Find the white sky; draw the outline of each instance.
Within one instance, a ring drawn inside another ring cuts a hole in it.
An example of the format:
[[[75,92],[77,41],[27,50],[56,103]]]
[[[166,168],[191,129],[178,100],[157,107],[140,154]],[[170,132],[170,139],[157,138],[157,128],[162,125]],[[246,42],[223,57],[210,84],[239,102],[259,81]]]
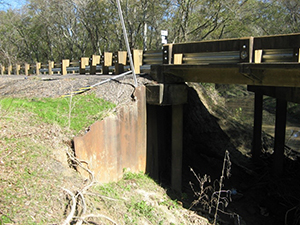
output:
[[[14,9],[19,8],[26,3],[26,0],[0,0],[0,10],[4,10],[5,11],[9,9],[10,8]]]

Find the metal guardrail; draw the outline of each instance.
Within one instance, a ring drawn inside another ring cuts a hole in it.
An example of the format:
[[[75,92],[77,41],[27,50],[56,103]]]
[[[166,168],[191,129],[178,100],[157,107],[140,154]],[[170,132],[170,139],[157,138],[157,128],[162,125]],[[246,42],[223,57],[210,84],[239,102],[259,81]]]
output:
[[[143,66],[145,63],[145,65],[162,64],[163,55],[162,51],[147,51],[143,53]]]
[[[253,37],[234,39],[207,41],[173,44],[167,44],[163,46],[162,50],[154,51],[149,51],[133,50],[135,69],[139,72],[146,73],[151,71],[151,65],[160,64],[224,64],[247,63],[269,63],[292,62],[296,62],[300,63],[300,33],[298,34],[283,35],[260,37]],[[101,56],[94,55],[90,58],[84,57],[77,61],[64,60],[58,63],[53,63],[53,66],[49,66],[49,63],[41,65],[38,63],[29,67],[17,65],[14,68],[10,65],[6,67],[0,65],[0,70],[1,74],[11,74],[14,70],[16,75],[21,71],[28,72],[29,70],[36,73],[49,73],[50,67],[52,72],[64,74],[72,72],[78,72],[82,74],[88,73],[92,74],[101,73],[113,73],[118,74],[129,70],[129,60],[125,51],[121,51],[116,53],[112,53],[106,52]]]
[[[211,63],[239,63],[240,61],[240,52],[238,51],[229,51],[227,52],[211,52],[205,53],[207,52],[199,53],[191,53],[183,54],[182,63],[187,64],[192,64]]]
[[[294,53],[293,49],[264,49],[262,53],[262,58],[261,62],[267,62],[265,63],[276,62],[293,62],[294,60]]]

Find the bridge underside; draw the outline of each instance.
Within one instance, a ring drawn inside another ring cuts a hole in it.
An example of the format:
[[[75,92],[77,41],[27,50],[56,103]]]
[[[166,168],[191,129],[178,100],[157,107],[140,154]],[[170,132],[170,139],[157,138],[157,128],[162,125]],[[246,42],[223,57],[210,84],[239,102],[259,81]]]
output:
[[[287,108],[287,101],[300,103],[300,63],[273,63],[263,64],[241,63],[239,64],[218,64],[184,65],[151,65],[151,76],[158,81],[158,85],[147,86],[147,103],[153,105],[171,105],[172,123],[178,124],[172,126],[172,147],[171,154],[172,158],[171,173],[171,184],[174,189],[180,191],[181,187],[181,173],[182,133],[180,130],[182,126],[182,106],[185,102],[186,96],[186,91],[183,87],[185,82],[213,83],[226,84],[239,84],[248,85],[248,90],[255,93],[255,103],[252,155],[253,160],[257,161],[262,149],[261,133],[262,129],[262,119],[263,95],[274,97],[277,101],[276,112],[274,156],[273,163],[275,173],[280,174],[283,172],[283,165],[285,141],[286,112]],[[158,127],[155,132],[159,131]]]

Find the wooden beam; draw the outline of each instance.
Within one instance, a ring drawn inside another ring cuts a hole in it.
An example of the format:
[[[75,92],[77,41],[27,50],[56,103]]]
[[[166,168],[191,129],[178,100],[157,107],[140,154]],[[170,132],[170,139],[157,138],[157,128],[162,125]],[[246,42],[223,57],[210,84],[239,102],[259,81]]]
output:
[[[94,75],[95,73],[96,75],[96,67],[99,63],[100,65],[100,55],[92,55],[91,58],[90,70],[90,74]]]
[[[170,105],[174,105],[183,104],[187,102],[187,86],[184,84],[149,84],[147,85],[146,86],[146,99],[148,104],[155,105],[165,105],[163,106]]]
[[[172,188],[176,191],[181,192],[182,184],[182,160],[183,132],[183,105],[181,104],[179,105],[172,105],[172,161],[171,184]]]
[[[67,75],[67,66],[68,68],[70,64],[70,60],[68,59],[64,59],[63,61],[62,59],[61,68],[61,74],[63,75]]]
[[[26,77],[27,76],[29,75],[29,72],[28,72],[30,68],[30,64],[26,63],[25,63],[24,67]]]
[[[41,63],[40,62],[36,62],[36,75],[40,75],[40,73]]]
[[[1,65],[0,67],[1,71],[1,75],[4,75],[5,71],[5,66]]]
[[[49,75],[53,75],[53,71],[52,70],[54,67],[54,61],[48,61],[48,73]]]
[[[276,35],[267,36],[255,37],[254,40],[254,50],[263,49],[288,49],[299,48],[300,44],[300,33],[296,34],[292,34]]]
[[[183,54],[174,54],[174,63],[175,65],[182,64]]]
[[[158,123],[157,106],[153,105],[147,105],[147,160],[146,171],[154,180],[159,181],[159,153],[158,134]]]
[[[252,155],[252,160],[253,158],[254,162],[257,162],[261,153],[262,147],[261,135],[262,133],[262,123],[263,103],[263,96],[261,92],[260,91],[256,91],[258,92],[255,92],[254,113],[254,121],[253,136]]]
[[[254,62],[257,63],[261,63],[262,62],[262,58],[263,50],[255,50],[254,58],[255,56]]]
[[[109,74],[109,67],[112,66],[112,60],[113,54],[110,52],[104,52],[104,60],[102,66],[102,74]]]
[[[7,69],[8,73],[7,71],[8,75],[11,75],[12,71],[12,65],[9,65]]]
[[[136,74],[140,74],[140,66],[144,65],[143,64],[143,50],[138,50],[134,49],[133,52],[133,53],[134,69]]]
[[[21,68],[19,64],[16,64],[15,67],[15,74],[18,75],[20,74],[20,70]]]
[[[116,57],[117,55],[117,57],[115,65],[115,74],[120,74],[124,72],[124,67],[127,63],[127,51],[118,51]]]
[[[152,65],[150,75],[157,81],[161,83],[195,82],[229,84],[241,84],[249,85],[270,86],[297,87],[300,87],[300,63],[261,63],[257,64],[253,63],[229,64],[211,64],[207,64],[187,65],[188,64],[176,65]]]
[[[276,99],[276,112],[275,131],[275,135],[274,152],[273,157],[274,155],[274,160],[273,165],[275,174],[278,175],[282,175],[283,171],[284,154],[285,140],[286,122],[287,104],[286,100]]]
[[[254,86],[248,85],[247,90],[250,91],[257,93],[255,92],[260,92],[264,95],[269,96],[275,98],[277,98],[288,101],[288,102],[292,102],[300,104],[300,88],[296,87],[276,87],[268,86],[270,87],[264,86]]]
[[[86,66],[90,65],[89,64],[89,57],[81,57],[79,71],[80,74],[85,74],[86,72]]]

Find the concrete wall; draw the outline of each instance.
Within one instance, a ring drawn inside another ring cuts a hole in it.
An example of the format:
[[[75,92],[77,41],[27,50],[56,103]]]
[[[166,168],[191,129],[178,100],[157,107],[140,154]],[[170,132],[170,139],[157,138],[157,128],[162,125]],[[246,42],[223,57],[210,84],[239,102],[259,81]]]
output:
[[[74,142],[76,158],[88,162],[89,168],[94,172],[95,180],[102,183],[116,181],[122,178],[124,168],[130,169],[133,172],[145,172],[146,168],[146,128],[146,100],[145,87],[143,86],[136,89],[136,93],[137,100],[129,105],[123,106],[118,110],[116,114],[106,118],[91,125],[88,133],[80,137],[75,137]]]

